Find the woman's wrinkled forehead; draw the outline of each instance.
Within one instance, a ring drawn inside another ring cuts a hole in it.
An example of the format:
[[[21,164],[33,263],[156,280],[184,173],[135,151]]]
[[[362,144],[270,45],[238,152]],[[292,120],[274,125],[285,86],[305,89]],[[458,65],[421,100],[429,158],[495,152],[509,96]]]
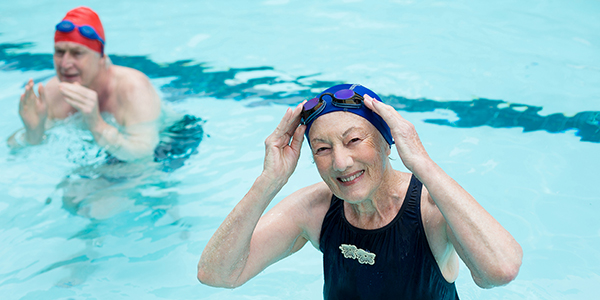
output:
[[[336,137],[343,137],[348,134],[357,131],[367,133],[378,133],[378,130],[367,120],[353,113],[341,111],[333,112],[321,116],[313,122],[312,128],[309,134],[309,142],[312,146],[313,141],[327,140]]]

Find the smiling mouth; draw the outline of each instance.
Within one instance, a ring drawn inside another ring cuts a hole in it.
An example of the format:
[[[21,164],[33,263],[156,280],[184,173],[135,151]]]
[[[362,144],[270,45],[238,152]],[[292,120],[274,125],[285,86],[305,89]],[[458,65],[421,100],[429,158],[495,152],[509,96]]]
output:
[[[344,183],[346,183],[350,182],[359,177],[364,173],[364,170],[361,171],[351,176],[343,178],[338,177],[338,180]]]

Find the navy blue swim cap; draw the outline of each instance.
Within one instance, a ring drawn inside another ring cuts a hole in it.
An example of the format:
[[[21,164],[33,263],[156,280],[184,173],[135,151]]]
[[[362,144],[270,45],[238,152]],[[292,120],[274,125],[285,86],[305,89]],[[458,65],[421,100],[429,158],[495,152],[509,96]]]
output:
[[[332,97],[328,96],[322,97],[326,104],[324,109],[315,117],[306,123],[306,129],[305,134],[310,146],[309,134],[312,124],[317,118],[325,114],[338,111],[345,111],[353,113],[362,117],[369,121],[379,131],[390,146],[394,143],[390,129],[386,122],[377,114],[363,104],[358,108],[351,108],[335,106],[332,102]],[[317,98],[319,98],[326,93],[334,94],[338,91],[346,89],[352,90],[363,97],[366,94],[378,101],[383,102],[378,95],[369,89],[359,84],[341,84],[329,88],[322,92]]]

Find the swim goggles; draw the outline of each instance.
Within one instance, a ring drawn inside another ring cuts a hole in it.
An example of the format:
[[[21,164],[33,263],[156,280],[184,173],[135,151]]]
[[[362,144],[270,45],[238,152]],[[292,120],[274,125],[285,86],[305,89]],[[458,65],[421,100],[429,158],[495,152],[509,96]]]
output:
[[[361,108],[364,102],[364,98],[351,89],[343,89],[333,93],[324,93],[318,97],[313,98],[305,103],[301,115],[301,120],[302,124],[308,124],[318,116],[326,107],[327,103],[324,99],[324,97],[331,97],[331,104],[337,107],[344,108]]]
[[[101,42],[102,46],[106,45],[105,44],[104,40],[100,37],[96,31],[92,26],[86,25],[79,26],[75,24],[68,20],[64,20],[56,25],[56,30],[61,32],[68,33],[72,31],[77,28],[79,32],[83,37],[94,40],[97,40]]]

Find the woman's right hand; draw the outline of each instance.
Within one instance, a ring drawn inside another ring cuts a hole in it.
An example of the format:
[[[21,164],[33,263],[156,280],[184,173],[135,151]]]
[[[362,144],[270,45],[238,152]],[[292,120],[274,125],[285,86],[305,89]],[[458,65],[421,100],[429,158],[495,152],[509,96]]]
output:
[[[281,181],[281,184],[285,184],[295,169],[299,159],[302,143],[304,139],[305,125],[300,125],[300,117],[303,107],[304,101],[293,109],[288,108],[284,116],[275,130],[265,141],[266,152],[265,157],[263,174],[272,180]]]
[[[380,116],[390,128],[398,153],[405,167],[413,173],[417,173],[415,168],[421,165],[426,161],[431,161],[415,129],[414,125],[402,117],[400,113],[393,107],[380,101],[374,99],[368,95],[364,96],[366,106]]]
[[[48,107],[44,91],[44,87],[41,83],[38,85],[39,97],[35,94],[34,87],[34,83],[32,79],[30,79],[25,88],[25,93],[20,96],[19,113],[26,129],[26,137],[28,142],[32,144],[39,143],[43,136],[45,129],[45,124],[48,113]]]

